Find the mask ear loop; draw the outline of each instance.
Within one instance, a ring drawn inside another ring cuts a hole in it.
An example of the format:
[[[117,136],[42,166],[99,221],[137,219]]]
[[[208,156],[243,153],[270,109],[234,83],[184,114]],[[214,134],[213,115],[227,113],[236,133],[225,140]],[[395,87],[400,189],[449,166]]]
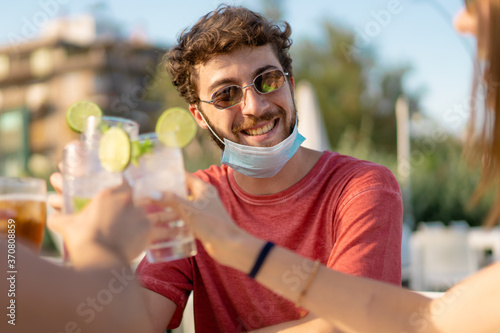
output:
[[[205,118],[202,112],[197,108],[196,109],[200,114],[203,120],[206,124],[208,128],[211,132],[224,146],[226,145],[218,136],[213,130],[208,123]]]

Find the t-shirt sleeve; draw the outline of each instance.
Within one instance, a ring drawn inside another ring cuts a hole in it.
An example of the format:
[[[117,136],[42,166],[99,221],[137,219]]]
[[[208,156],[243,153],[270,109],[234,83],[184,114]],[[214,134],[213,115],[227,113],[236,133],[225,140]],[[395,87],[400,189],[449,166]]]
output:
[[[184,309],[188,299],[189,295],[193,288],[193,284],[191,262],[192,258],[178,260],[171,262],[150,264],[145,257],[137,267],[136,274],[142,286],[163,296],[173,301],[177,306],[175,311],[167,328],[172,329],[178,327],[181,322]]]
[[[401,248],[402,218],[403,210],[401,194],[398,183],[391,172],[387,168],[371,164],[370,170],[357,171],[345,188],[334,218],[334,236],[335,242],[327,266],[331,268],[348,274],[376,279],[398,285],[401,285]]]

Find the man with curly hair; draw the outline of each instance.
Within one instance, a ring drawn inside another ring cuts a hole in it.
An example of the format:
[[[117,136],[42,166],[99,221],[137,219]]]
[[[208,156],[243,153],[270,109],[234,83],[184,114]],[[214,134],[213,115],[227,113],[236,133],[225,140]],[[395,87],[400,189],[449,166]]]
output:
[[[295,82],[289,53],[291,29],[287,22],[273,22],[243,7],[221,6],[200,19],[192,28],[183,32],[176,45],[165,56],[166,65],[175,86],[189,104],[189,109],[200,127],[209,130],[214,141],[222,150],[221,165],[196,172],[196,176],[216,187],[227,211],[238,225],[257,237],[266,239],[339,271],[399,285],[401,281],[400,253],[402,217],[402,206],[400,189],[391,172],[384,167],[333,152],[321,152],[301,147],[304,138],[297,130],[297,112],[294,99]],[[179,326],[188,296],[193,291],[196,332],[244,332],[256,330],[263,332],[289,331],[326,332],[335,330],[327,322],[311,314],[260,285],[247,275],[216,263],[199,242],[196,257],[171,262],[152,264],[144,260],[136,270],[145,289],[145,295],[151,319],[159,331]],[[294,267],[282,276],[283,286],[298,286],[309,274],[312,267]],[[307,117],[307,110],[301,110],[303,116]]]

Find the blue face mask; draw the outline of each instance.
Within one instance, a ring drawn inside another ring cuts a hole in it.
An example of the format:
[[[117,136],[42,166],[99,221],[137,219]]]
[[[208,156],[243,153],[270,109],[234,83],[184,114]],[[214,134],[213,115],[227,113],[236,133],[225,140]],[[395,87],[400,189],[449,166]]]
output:
[[[229,166],[235,170],[247,176],[254,178],[269,178],[275,176],[297,151],[305,139],[298,131],[297,120],[292,134],[277,145],[270,147],[257,147],[239,144],[224,138],[224,142],[219,138],[201,115],[208,127],[217,139],[223,143],[225,147],[221,159],[221,163]]]

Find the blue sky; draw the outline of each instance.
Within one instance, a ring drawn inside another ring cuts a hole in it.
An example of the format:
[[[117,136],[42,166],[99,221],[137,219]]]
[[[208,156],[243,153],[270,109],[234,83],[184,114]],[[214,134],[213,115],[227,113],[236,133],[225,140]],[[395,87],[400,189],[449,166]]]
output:
[[[425,89],[422,111],[435,119],[445,128],[455,131],[459,130],[455,123],[450,123],[444,115],[454,109],[463,107],[469,95],[473,56],[472,39],[458,36],[452,26],[452,18],[462,6],[463,0],[284,0],[285,19],[291,24],[293,31],[293,39],[297,42],[304,39],[320,39],[322,31],[322,23],[326,20],[352,30],[360,39],[359,49],[363,51],[366,46],[376,50],[377,57],[382,67],[410,64],[414,69],[405,82],[409,89]],[[217,6],[222,1],[200,0],[144,0],[140,1],[122,0],[102,1],[108,5],[108,15],[120,23],[126,32],[140,26],[144,30],[152,42],[162,45],[171,45],[182,29],[193,24],[198,18]],[[21,35],[28,22],[38,22],[45,15],[52,17],[67,15],[71,16],[88,12],[95,0],[24,0],[5,4],[0,19],[0,44],[6,44],[12,34]],[[262,9],[260,0],[230,0],[225,3],[242,5],[258,11]],[[438,3],[442,11],[438,11],[433,3]]]

